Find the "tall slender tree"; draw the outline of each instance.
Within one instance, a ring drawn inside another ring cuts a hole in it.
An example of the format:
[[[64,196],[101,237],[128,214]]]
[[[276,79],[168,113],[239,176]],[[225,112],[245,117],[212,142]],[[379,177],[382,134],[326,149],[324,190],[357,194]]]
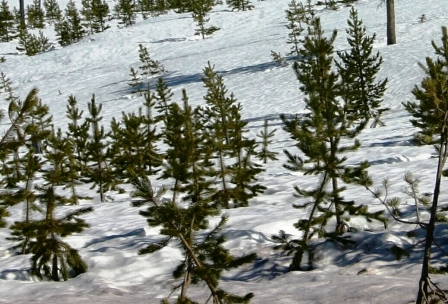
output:
[[[85,119],[89,123],[91,132],[90,137],[86,144],[87,170],[85,175],[89,178],[85,181],[93,183],[92,188],[97,187],[101,202],[106,202],[105,192],[116,188],[118,181],[115,176],[113,170],[109,164],[109,160],[106,153],[106,135],[103,127],[100,123],[103,117],[101,116],[102,104],[97,105],[95,99],[95,95],[93,95],[91,100],[88,104],[88,108],[90,116]]]
[[[442,27],[442,45],[440,46],[433,41],[431,42],[437,56],[435,60],[430,57],[426,57],[426,65],[420,64],[426,75],[419,86],[415,86],[412,92],[416,100],[415,102],[411,101],[404,103],[405,108],[413,117],[411,120],[412,125],[419,129],[415,138],[416,143],[421,144],[435,146],[437,154],[438,162],[436,172],[432,201],[430,205],[430,217],[429,222],[424,224],[426,235],[421,275],[419,282],[418,294],[416,303],[420,304],[425,303],[430,303],[433,297],[433,293],[429,290],[434,286],[429,276],[432,248],[435,241],[434,232],[437,220],[439,199],[441,191],[442,176],[446,176],[448,172],[444,169],[448,156],[448,89],[447,80],[448,74],[447,70],[448,66],[448,31],[446,27]]]
[[[308,30],[308,34],[300,51],[299,59],[293,66],[302,91],[306,97],[304,101],[309,114],[292,118],[281,115],[284,124],[284,128],[296,142],[296,147],[303,153],[304,157],[294,155],[285,150],[288,161],[284,166],[289,170],[302,172],[306,175],[318,175],[318,183],[314,189],[308,190],[295,186],[296,196],[309,200],[294,206],[298,208],[312,207],[308,218],[299,220],[295,227],[303,232],[303,237],[299,242],[291,266],[292,270],[301,269],[302,257],[305,252],[310,253],[309,241],[311,237],[317,233],[320,237],[327,237],[342,241],[341,235],[347,230],[348,225],[343,219],[349,215],[358,215],[386,222],[381,216],[382,212],[369,213],[366,206],[358,205],[352,200],[347,200],[342,196],[347,184],[358,184],[361,179],[366,179],[368,163],[363,162],[356,166],[347,166],[345,163],[347,159],[346,153],[358,149],[361,144],[356,138],[361,129],[355,126],[352,119],[348,119],[346,110],[350,107],[349,100],[341,99],[341,87],[338,74],[333,68],[333,44],[336,37],[336,30],[327,38],[321,27],[320,19],[316,18],[311,21],[312,26]],[[329,219],[335,217],[336,224],[333,232],[328,232],[326,226]],[[312,258],[309,253],[309,268],[312,268]],[[357,117],[358,121],[363,118]]]
[[[197,28],[195,31],[195,35],[200,35],[204,40],[206,36],[212,35],[215,32],[219,30],[219,28],[215,26],[206,27],[206,25],[211,19],[207,17],[213,7],[213,0],[198,0],[193,2],[192,9],[192,14],[193,20],[197,22]]]
[[[373,119],[372,126],[382,125],[381,116],[388,108],[382,106],[383,98],[387,84],[387,78],[376,82],[377,75],[383,62],[382,58],[379,52],[372,54],[373,46],[375,35],[367,37],[366,28],[362,26],[362,20],[359,20],[357,11],[352,7],[348,21],[349,28],[346,30],[348,35],[347,39],[351,50],[338,53],[341,62],[336,61],[336,65],[341,78],[341,87],[343,98],[347,99],[347,103],[350,107],[347,114],[348,118],[352,117],[356,120],[360,117],[364,117],[361,122],[361,125]]]

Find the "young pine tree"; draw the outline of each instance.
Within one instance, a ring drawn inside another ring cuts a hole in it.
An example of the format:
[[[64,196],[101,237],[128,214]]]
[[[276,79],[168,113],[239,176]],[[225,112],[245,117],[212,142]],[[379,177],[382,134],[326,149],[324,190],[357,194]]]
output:
[[[107,23],[109,16],[110,11],[107,2],[104,0],[92,0],[91,4],[92,14],[92,28],[95,33],[97,33],[102,32],[110,28],[110,27]]]
[[[57,1],[58,0],[44,0],[43,4],[45,9],[45,17],[47,21],[51,24],[53,24],[61,20],[62,18],[62,12]]]
[[[128,82],[132,89],[131,93],[138,93],[142,94],[140,92],[142,84],[141,77],[138,73],[138,70],[136,70],[132,67],[131,66],[129,76],[131,77],[130,82]]]
[[[149,85],[144,95],[145,100],[143,104],[143,108],[140,114],[143,118],[143,134],[145,146],[144,147],[144,162],[147,170],[146,174],[151,175],[155,174],[160,170],[156,168],[159,168],[162,164],[164,155],[157,149],[157,144],[161,138],[161,134],[157,132],[156,123],[157,125],[158,121],[153,115],[155,108],[156,102],[156,98],[155,94],[151,91]]]
[[[226,208],[230,208],[230,202],[233,201],[235,207],[248,205],[249,199],[254,197],[266,188],[256,183],[258,174],[263,171],[259,164],[252,162],[251,157],[255,158],[256,154],[255,151],[256,145],[255,140],[244,137],[246,123],[241,118],[241,112],[242,108],[233,95],[227,96],[227,89],[224,84],[222,76],[216,73],[210,63],[204,70],[203,83],[207,89],[207,93],[204,97],[207,105],[202,114],[206,122],[205,125],[208,131],[208,143],[216,155],[217,165],[216,175],[220,182],[221,187],[214,196],[214,200]]]
[[[115,7],[115,12],[117,16],[122,20],[118,23],[125,27],[135,24],[136,16],[135,10],[136,12],[135,4],[134,0],[118,0],[118,2]]]
[[[160,233],[165,237],[159,242],[151,244],[146,248],[140,250],[139,254],[152,253],[161,249],[171,243],[176,241],[184,257],[173,273],[174,279],[183,279],[179,287],[181,291],[178,299],[178,303],[190,303],[187,293],[191,284],[205,283],[210,293],[210,297],[214,304],[225,303],[246,303],[253,297],[252,293],[242,296],[233,295],[219,288],[219,279],[224,269],[230,269],[252,261],[257,256],[253,254],[240,257],[233,257],[223,245],[225,238],[220,233],[227,220],[227,215],[222,215],[221,220],[215,228],[209,229],[208,218],[219,214],[219,209],[212,199],[213,183],[210,159],[211,155],[210,150],[204,149],[203,145],[205,140],[203,124],[197,109],[193,110],[188,104],[188,98],[183,90],[183,108],[174,103],[170,105],[166,128],[164,134],[165,142],[169,147],[166,156],[167,165],[162,174],[161,178],[173,181],[172,197],[170,201],[160,202],[160,195],[154,192],[149,179],[145,176],[135,178],[133,184],[136,190],[131,195],[136,199],[133,203],[134,206],[150,205],[146,210],[139,213],[148,218],[148,224],[153,227],[162,226]],[[206,237],[197,237],[198,232],[204,232]],[[181,197],[184,202],[182,208],[178,202]]]
[[[349,29],[347,29],[348,38],[347,39],[351,48],[350,51],[338,52],[341,62],[335,62],[341,77],[341,88],[343,97],[350,106],[348,116],[353,116],[355,120],[360,116],[364,118],[362,123],[366,123],[373,118],[372,128],[378,125],[384,125],[381,121],[381,115],[389,109],[382,106],[383,98],[387,84],[387,78],[380,81],[376,82],[376,78],[383,61],[379,52],[372,54],[373,43],[375,39],[375,34],[369,38],[366,33],[366,28],[362,26],[362,20],[359,20],[357,11],[352,7],[348,21]]]
[[[27,19],[28,25],[32,28],[39,29],[43,29],[45,26],[44,20],[45,14],[40,4],[40,0],[33,0],[33,4],[27,6]]]
[[[213,7],[213,0],[199,0],[193,2],[192,10],[192,14],[193,20],[197,22],[197,28],[195,31],[195,35],[200,35],[204,40],[206,36],[211,36],[214,32],[219,30],[219,28],[214,26],[206,27],[206,23],[211,19],[207,17]]]
[[[44,206],[45,217],[41,220],[37,220],[30,223],[29,226],[36,238],[30,245],[30,252],[34,255],[30,258],[32,274],[40,278],[46,277],[54,281],[68,280],[69,276],[69,270],[71,269],[75,276],[87,271],[87,266],[80,256],[78,251],[62,240],[61,238],[75,233],[79,233],[90,226],[80,216],[93,211],[92,207],[79,208],[69,212],[62,216],[56,217],[56,210],[58,206],[66,204],[67,200],[64,196],[57,194],[56,186],[49,182],[47,184],[36,188],[41,192],[37,197]]]
[[[90,35],[94,33],[92,25],[94,23],[92,22],[93,18],[92,5],[92,0],[81,0],[82,7],[79,11],[83,18],[83,22],[82,25]]]
[[[8,3],[6,0],[2,0],[0,4],[0,41],[5,42],[7,42],[13,39],[17,36],[15,23],[14,16],[11,12],[9,8]]]
[[[79,12],[73,0],[70,0],[67,4],[65,11],[65,15],[63,19],[57,23],[56,22],[55,28],[57,39],[61,46],[66,46],[73,43],[80,41],[86,34],[86,33],[82,25],[82,20]]]
[[[241,11],[252,10],[254,7],[249,0],[226,0],[226,2],[232,10],[233,12],[234,10]]]
[[[86,154],[87,144],[89,137],[89,128],[90,126],[88,121],[80,122],[82,118],[83,112],[78,109],[77,105],[77,101],[75,96],[69,95],[67,107],[66,116],[70,121],[68,124],[68,130],[66,134],[70,141],[71,145],[74,149],[73,151],[76,162],[79,166],[79,170],[81,174],[87,170],[87,156]]]
[[[348,225],[344,220],[348,215],[353,216],[357,215],[386,222],[381,216],[382,212],[374,213],[369,213],[366,206],[356,205],[354,201],[344,199],[342,194],[348,184],[356,184],[367,176],[367,162],[363,162],[356,166],[347,166],[345,163],[347,159],[346,153],[358,149],[361,143],[354,137],[360,132],[360,128],[352,127],[353,119],[348,119],[346,113],[350,105],[341,98],[339,77],[333,68],[333,44],[336,37],[336,31],[329,37],[324,36],[319,17],[311,21],[312,26],[308,30],[308,34],[305,38],[303,46],[300,50],[299,59],[293,66],[302,92],[306,96],[304,100],[308,114],[290,119],[282,115],[284,128],[296,142],[296,146],[304,156],[296,156],[285,150],[288,160],[284,167],[292,171],[302,172],[306,175],[314,175],[319,178],[316,187],[310,190],[295,186],[296,196],[307,200],[294,206],[298,208],[312,207],[307,219],[300,219],[294,226],[304,233],[299,241],[291,266],[291,270],[302,269],[302,257],[305,252],[309,253],[309,269],[313,267],[310,252],[309,241],[313,235],[330,238],[339,241],[344,241],[340,236],[347,231]],[[336,222],[333,232],[327,231],[326,224],[330,218],[335,218]]]
[[[33,213],[37,211],[40,212],[42,211],[36,203],[36,191],[34,188],[34,182],[36,175],[42,168],[43,162],[39,157],[34,155],[34,151],[29,150],[24,157],[20,159],[21,167],[23,173],[20,180],[20,185],[8,191],[1,193],[0,197],[4,205],[11,206],[21,203],[23,203],[23,221],[14,223],[10,228],[12,236],[7,239],[18,242],[14,247],[16,248],[20,248],[20,254],[26,254],[29,250],[29,243],[32,238],[35,237],[33,230],[30,228],[30,224],[33,218]]]
[[[262,131],[260,131],[260,134],[257,134],[257,137],[261,138],[261,143],[260,143],[262,147],[261,151],[258,153],[257,157],[261,160],[262,160],[264,164],[266,164],[268,160],[277,160],[276,156],[277,152],[273,152],[269,150],[269,145],[273,143],[272,142],[271,137],[272,139],[275,135],[276,129],[269,131],[269,125],[268,120],[264,120],[264,127]]]
[[[115,174],[109,163],[109,160],[106,153],[106,135],[104,131],[104,128],[100,123],[103,117],[101,116],[102,104],[97,105],[95,101],[95,96],[93,95],[90,103],[88,103],[88,108],[90,116],[85,119],[90,125],[91,134],[86,146],[86,154],[88,167],[86,172],[87,182],[93,182],[92,189],[98,186],[98,192],[100,195],[100,202],[106,202],[105,192],[116,188],[118,181],[115,176]]]
[[[139,57],[142,64],[139,68],[142,70],[141,75],[144,75],[148,77],[155,75],[164,73],[166,72],[163,66],[159,61],[155,60],[152,59],[149,53],[148,49],[141,44],[139,44]]]
[[[442,176],[448,175],[446,170],[444,170],[448,156],[448,135],[447,131],[448,125],[448,88],[446,80],[448,76],[447,70],[448,66],[448,31],[446,27],[442,27],[442,45],[438,46],[433,40],[432,45],[437,56],[435,60],[426,56],[426,65],[420,64],[426,75],[419,86],[415,86],[412,92],[417,102],[407,101],[404,105],[406,109],[414,117],[411,120],[412,125],[420,130],[416,134],[415,140],[417,144],[434,146],[436,149],[438,161],[436,172],[432,201],[430,204],[430,217],[429,222],[424,224],[426,234],[421,275],[419,282],[418,294],[416,303],[420,304],[432,302],[437,302],[436,292],[432,292],[434,286],[429,276],[431,261],[432,249],[433,245],[437,244],[434,235],[435,228],[439,211],[438,207],[441,190],[441,186]]]
[[[292,0],[290,4],[288,4],[289,9],[285,11],[288,24],[286,26],[289,31],[287,43],[291,45],[290,52],[286,54],[287,56],[291,55],[298,56],[299,54],[299,48],[303,41],[302,34],[305,29],[305,26],[309,23],[313,16],[308,14],[308,12],[302,3],[298,3],[294,0]]]
[[[122,115],[122,128],[118,123],[114,122],[116,127],[112,126],[112,131],[110,136],[112,139],[111,148],[114,152],[114,157],[112,161],[112,164],[120,174],[121,178],[131,178],[135,175],[141,176],[146,174],[147,170],[145,162],[145,146],[146,144],[144,134],[144,117],[141,115],[133,113],[128,114],[123,112]]]

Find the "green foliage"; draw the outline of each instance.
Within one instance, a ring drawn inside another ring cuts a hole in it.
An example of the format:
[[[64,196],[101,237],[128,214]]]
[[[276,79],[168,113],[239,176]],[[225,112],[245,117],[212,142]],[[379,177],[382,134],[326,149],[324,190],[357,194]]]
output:
[[[57,1],[58,0],[44,0],[43,4],[45,9],[45,16],[47,21],[51,24],[53,24],[61,20],[62,16],[62,12]]]
[[[82,8],[80,9],[80,13],[83,17],[83,21],[82,26],[91,34],[93,34],[92,22],[93,16],[92,7],[92,1],[90,0],[81,0]]]
[[[86,35],[86,33],[82,25],[81,17],[77,8],[73,0],[70,0],[67,4],[65,11],[65,16],[60,21],[55,24],[55,30],[58,42],[62,46],[66,46],[79,41]]]
[[[15,24],[15,19],[9,8],[8,3],[6,0],[2,0],[0,4],[0,41],[5,42],[11,41],[13,39],[17,36]]]
[[[44,20],[45,14],[40,5],[40,0],[33,0],[33,4],[32,5],[28,5],[27,8],[26,12],[28,24],[31,28],[34,28],[43,29],[45,26]]]
[[[88,108],[90,116],[86,118],[86,121],[89,125],[91,132],[89,140],[86,143],[86,148],[85,153],[87,165],[86,171],[83,175],[88,178],[84,181],[93,183],[91,189],[98,187],[98,192],[100,195],[100,202],[106,202],[105,192],[117,189],[116,187],[119,182],[115,175],[114,170],[110,165],[110,160],[106,152],[107,143],[106,142],[106,135],[103,127],[100,123],[103,117],[101,116],[102,104],[97,105],[95,99],[95,95],[93,95],[91,100],[88,104]]]
[[[18,39],[19,39],[17,50],[24,53],[29,56],[33,56],[46,51],[51,50],[52,46],[49,42],[47,37],[45,37],[42,31],[39,31],[39,35],[37,36],[28,32],[24,23],[23,22],[19,29]]]
[[[272,144],[272,139],[275,135],[276,129],[269,131],[269,125],[268,120],[264,120],[264,127],[262,131],[257,135],[260,139],[261,137],[261,142],[262,148],[260,152],[257,156],[260,160],[262,160],[264,164],[266,164],[268,160],[277,160],[276,156],[277,152],[273,152],[268,149],[269,145]]]
[[[366,33],[366,28],[362,26],[362,21],[359,20],[357,11],[352,7],[348,23],[349,27],[346,31],[349,36],[347,39],[351,49],[348,51],[338,53],[341,62],[335,62],[341,77],[342,91],[343,98],[347,100],[349,116],[353,116],[356,121],[359,116],[364,117],[361,124],[366,123],[369,119],[373,119],[372,127],[383,124],[380,119],[382,114],[390,108],[382,107],[383,98],[388,80],[386,79],[376,82],[376,76],[379,71],[383,61],[379,51],[372,56],[373,43],[375,39],[375,34],[369,38]]]
[[[133,0],[118,0],[118,2],[115,7],[115,11],[116,15],[122,20],[118,23],[125,27],[135,24],[136,17],[135,10],[136,12],[135,5],[135,1]]]
[[[288,64],[288,63],[284,57],[282,56],[280,52],[276,52],[272,50],[271,51],[271,56],[275,62],[279,63],[282,66],[287,66]]]
[[[94,32],[97,33],[102,32],[110,28],[110,25],[107,24],[107,20],[109,19],[110,10],[108,5],[106,1],[104,0],[91,0],[92,19],[92,23],[91,25]]]
[[[139,0],[138,2],[138,6],[139,10],[142,14],[143,18],[146,19],[148,18],[148,15],[155,17],[162,15],[167,13],[169,8],[170,8],[170,3],[169,5],[168,1],[162,0]],[[189,1],[181,1],[185,3]]]
[[[219,30],[219,28],[214,26],[206,27],[206,24],[211,20],[207,16],[213,8],[213,0],[199,0],[193,2],[192,9],[192,16],[194,21],[197,22],[197,28],[195,31],[195,35],[200,35],[204,40],[206,36],[211,36],[214,32]]]
[[[46,277],[54,281],[67,280],[69,276],[69,268],[71,268],[75,276],[87,271],[87,266],[82,259],[77,250],[72,248],[69,244],[59,238],[81,232],[89,226],[80,216],[93,211],[92,207],[79,208],[64,215],[58,218],[54,215],[58,205],[67,203],[66,198],[56,193],[56,188],[50,183],[45,186],[36,188],[42,193],[36,197],[45,205],[45,218],[41,220],[31,222],[28,227],[36,237],[35,241],[32,241],[30,245],[30,252],[34,255],[30,258],[32,274],[40,278]]]
[[[66,134],[70,141],[70,145],[73,147],[74,151],[73,151],[76,162],[79,166],[79,170],[82,174],[87,168],[87,158],[86,153],[87,143],[89,136],[89,132],[90,126],[88,121],[80,122],[82,118],[83,112],[78,109],[77,105],[77,101],[75,96],[69,95],[67,107],[66,116],[70,121],[68,124],[68,130]]]
[[[82,5],[83,7],[80,12],[84,16],[84,20],[83,26],[91,33],[89,34],[102,32],[111,27],[107,23],[109,16],[110,11],[107,2],[104,0],[82,0]]]
[[[150,100],[145,102],[146,113],[144,115],[141,108],[138,114],[132,113],[130,114],[122,113],[122,125],[113,120],[111,127],[111,135],[112,143],[110,149],[114,151],[111,163],[120,174],[120,178],[131,178],[136,175],[140,176],[146,174],[150,175],[157,172],[156,168],[161,165],[161,157],[157,151],[156,144],[160,136],[156,134],[154,123],[156,122],[152,119],[151,112],[154,103]],[[149,90],[148,94],[152,94]]]
[[[13,224],[10,228],[12,236],[7,239],[18,242],[14,247],[17,248],[21,248],[21,253],[24,254],[28,252],[29,241],[35,236],[29,226],[31,222],[33,213],[36,212],[41,212],[41,210],[36,203],[36,194],[34,188],[34,180],[36,175],[42,168],[43,162],[35,155],[33,150],[29,150],[25,156],[20,159],[20,168],[23,173],[18,181],[24,182],[9,191],[5,191],[0,194],[0,200],[2,201],[2,205],[9,207],[18,204],[23,203],[23,221],[18,223]]]
[[[424,256],[417,300],[418,304],[423,303],[424,299],[430,298],[431,281],[429,278],[429,271],[432,247],[434,240],[434,231],[436,223],[441,220],[439,215],[438,204],[441,188],[441,182],[446,161],[448,157],[448,135],[446,131],[448,124],[448,101],[447,78],[448,74],[447,70],[448,64],[448,31],[446,27],[442,27],[442,45],[438,46],[433,40],[432,45],[437,56],[435,60],[426,56],[426,65],[420,64],[425,73],[425,77],[419,86],[415,86],[412,92],[417,101],[413,102],[409,101],[403,104],[408,112],[414,117],[410,120],[412,125],[418,129],[415,139],[416,143],[421,144],[428,144],[434,146],[436,150],[438,161],[433,193],[430,208],[430,218],[429,223],[424,223],[426,230],[426,234]]]
[[[258,164],[252,162],[250,158],[259,155],[255,151],[257,145],[255,141],[244,136],[246,123],[241,118],[241,114],[242,106],[237,101],[232,94],[227,96],[227,89],[224,83],[222,76],[216,72],[209,62],[204,71],[203,81],[208,93],[204,97],[207,107],[204,109],[202,114],[205,120],[205,127],[208,132],[208,139],[207,143],[217,159],[218,165],[216,172],[217,177],[221,185],[221,189],[216,192],[213,199],[219,204],[226,208],[230,207],[230,202],[233,201],[235,207],[248,205],[249,200],[264,191],[265,187],[256,183],[258,174],[265,170]]]
[[[131,78],[129,83],[128,81],[128,85],[130,85],[132,89],[131,93],[136,93],[140,92],[140,89],[142,85],[141,76],[138,75],[138,69],[137,71],[132,67],[131,66],[129,75]]]
[[[288,10],[285,10],[286,18],[288,23],[286,26],[289,31],[287,43],[291,45],[290,52],[285,55],[289,56],[291,55],[298,56],[299,54],[299,50],[300,46],[303,42],[302,34],[305,29],[305,26],[309,24],[312,19],[314,15],[314,11],[309,11],[301,2],[297,4],[296,0],[292,0],[288,5]]]
[[[232,10],[233,11],[238,10],[236,11],[241,11],[252,10],[254,7],[249,0],[226,0],[226,2],[228,5]]]
[[[308,114],[291,118],[281,115],[285,129],[296,142],[296,147],[301,151],[302,155],[297,157],[286,150],[287,162],[283,167],[292,171],[301,172],[305,175],[314,175],[318,177],[317,185],[311,189],[304,189],[295,185],[296,196],[304,201],[295,205],[296,208],[311,208],[308,218],[299,220],[294,226],[304,233],[298,246],[296,254],[290,267],[294,270],[300,270],[303,253],[308,252],[311,262],[311,254],[308,242],[315,235],[328,238],[339,242],[344,240],[339,236],[350,228],[344,219],[350,216],[361,216],[370,221],[374,219],[385,223],[385,219],[381,217],[382,212],[370,213],[367,206],[356,205],[354,201],[344,199],[341,194],[345,191],[348,184],[361,184],[365,181],[369,181],[367,173],[368,163],[364,162],[357,165],[346,166],[347,157],[346,153],[358,149],[360,144],[356,137],[366,124],[361,121],[364,117],[360,115],[348,115],[348,109],[353,107],[352,100],[343,98],[341,80],[340,75],[333,69],[333,44],[336,37],[336,31],[329,37],[325,36],[321,26],[319,18],[313,18],[299,53],[299,56],[293,67],[300,85],[300,89],[306,96],[304,100]],[[327,223],[333,216],[336,220],[336,225],[333,233],[327,231]]]
[[[166,72],[163,66],[159,61],[151,59],[151,57],[146,47],[145,47],[141,44],[139,44],[139,58],[143,65],[139,67],[142,71],[141,75],[145,75],[148,77],[155,75],[164,73]]]
[[[207,217],[218,214],[218,209],[208,202],[206,189],[199,187],[197,194],[193,199],[189,199],[187,208],[178,206],[174,199],[166,202],[161,202],[160,197],[164,191],[155,192],[147,177],[134,178],[133,184],[135,189],[132,195],[136,200],[135,206],[149,205],[145,211],[140,211],[141,215],[146,217],[149,225],[153,227],[161,226],[160,234],[164,236],[162,240],[149,246],[145,249],[141,250],[140,253],[151,253],[164,247],[171,242],[176,242],[185,258],[176,268],[173,274],[173,278],[182,278],[181,293],[178,299],[177,303],[189,303],[190,301],[187,296],[187,291],[190,284],[205,283],[210,293],[210,297],[215,304],[224,303],[247,303],[253,297],[252,293],[242,296],[233,295],[219,288],[219,279],[223,271],[238,267],[255,259],[255,254],[246,255],[239,257],[233,257],[223,245],[225,239],[221,232],[228,219],[226,215],[222,216],[220,222],[210,230]],[[175,170],[179,169],[179,178],[183,179],[185,170],[178,165]],[[173,105],[172,111],[180,114],[182,110]],[[197,233],[201,231],[205,233],[205,237],[197,237]],[[189,167],[193,163],[187,158],[183,158],[191,164],[184,164]],[[173,175],[176,180],[178,175],[173,170]],[[189,110],[184,106],[184,110]]]

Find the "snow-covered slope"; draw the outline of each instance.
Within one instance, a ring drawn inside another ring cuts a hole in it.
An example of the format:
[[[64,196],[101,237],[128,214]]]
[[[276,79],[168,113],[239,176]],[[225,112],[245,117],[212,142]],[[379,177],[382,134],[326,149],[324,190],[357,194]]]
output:
[[[245,12],[232,12],[224,5],[216,7],[211,14],[211,23],[222,29],[203,41],[193,35],[195,26],[190,15],[170,13],[146,20],[139,19],[135,26],[120,29],[114,25],[103,33],[87,37],[81,42],[32,57],[16,54],[16,42],[0,44],[0,55],[7,59],[0,68],[12,81],[15,91],[23,97],[34,86],[39,87],[41,100],[50,106],[56,127],[66,128],[65,107],[69,95],[74,93],[81,108],[86,109],[92,95],[103,104],[103,120],[107,125],[112,117],[121,118],[121,111],[137,111],[143,98],[131,95],[129,84],[129,67],[139,67],[138,45],[142,44],[147,47],[152,57],[162,62],[168,72],[164,78],[175,94],[174,100],[180,101],[180,90],[186,88],[192,105],[203,104],[204,89],[201,80],[202,70],[209,60],[224,77],[227,87],[243,105],[243,117],[249,121],[250,132],[258,134],[265,119],[278,129],[272,149],[280,153],[280,160],[268,164],[260,180],[268,189],[246,208],[227,210],[230,219],[225,233],[228,239],[226,246],[235,254],[257,252],[259,256],[255,263],[224,275],[221,282],[225,288],[236,293],[255,292],[253,303],[407,303],[415,300],[421,257],[418,250],[408,259],[396,261],[389,249],[392,244],[411,244],[412,240],[405,235],[408,228],[391,221],[388,230],[383,230],[381,224],[354,221],[350,224],[364,231],[352,235],[357,244],[349,248],[338,248],[334,245],[327,245],[316,253],[317,270],[310,272],[286,272],[290,259],[273,250],[270,236],[282,229],[291,234],[299,235],[292,224],[304,215],[303,210],[292,209],[294,184],[312,185],[316,180],[286,170],[282,166],[285,160],[282,149],[294,151],[293,143],[281,129],[280,114],[294,114],[303,110],[304,103],[291,67],[281,67],[272,61],[270,51],[288,52],[285,13],[289,0],[252,1],[256,9]],[[112,203],[99,203],[95,193],[85,185],[80,191],[95,197],[92,202],[84,201],[83,206],[93,205],[96,210],[85,217],[92,227],[66,241],[79,250],[89,267],[89,272],[63,283],[38,282],[29,276],[29,256],[15,255],[7,239],[8,229],[0,229],[0,303],[157,303],[171,293],[171,272],[181,256],[175,247],[169,247],[151,255],[138,256],[137,251],[156,238],[159,230],[148,227],[136,208],[130,206],[129,192],[115,196]],[[365,130],[360,137],[362,148],[350,156],[350,163],[368,159],[371,165],[370,172],[378,186],[385,177],[391,181],[391,192],[402,197],[403,177],[408,170],[421,179],[420,189],[431,192],[436,163],[431,147],[413,147],[410,142],[414,130],[401,103],[412,99],[411,89],[421,81],[423,74],[417,63],[434,54],[430,40],[440,41],[441,26],[448,25],[448,5],[444,0],[423,1],[419,0],[396,1],[397,45],[386,46],[386,12],[384,6],[378,8],[379,0],[361,0],[354,4],[370,35],[376,32],[375,50],[381,51],[384,61],[380,76],[390,79],[384,103],[392,109],[384,116],[385,127]],[[327,32],[339,28],[335,50],[347,49],[345,29],[350,8],[342,6],[338,11],[319,10],[323,25]],[[350,188],[345,195],[378,210],[383,208],[368,192],[358,188]],[[201,287],[190,290],[199,303],[204,303],[209,295]],[[10,223],[21,218],[21,208],[11,209]],[[448,233],[448,227],[442,225],[436,232],[443,240]],[[448,288],[448,278],[434,275],[435,280]],[[436,254],[435,259],[442,264],[448,262],[445,257]],[[443,205],[448,201],[446,190],[440,198]],[[422,13],[428,18],[425,23],[417,22]],[[54,32],[49,28],[44,31],[54,40]],[[0,108],[6,108],[7,104],[2,98]],[[59,5],[64,8],[66,2],[60,0]]]

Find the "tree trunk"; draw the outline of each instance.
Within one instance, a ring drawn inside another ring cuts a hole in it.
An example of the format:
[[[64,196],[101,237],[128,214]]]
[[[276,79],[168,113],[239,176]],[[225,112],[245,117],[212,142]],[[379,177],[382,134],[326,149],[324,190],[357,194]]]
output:
[[[437,216],[437,209],[441,183],[443,168],[446,162],[448,154],[448,137],[447,133],[448,115],[446,111],[444,119],[444,125],[441,136],[440,144],[438,165],[432,205],[431,207],[430,220],[427,226],[426,232],[425,247],[422,267],[421,276],[419,282],[419,289],[416,304],[427,303],[428,290],[429,284],[429,271],[431,259],[431,250],[434,239],[433,233],[434,233]]]
[[[394,0],[386,0],[387,20],[387,45],[396,44],[395,23],[395,17]]]
[[[24,0],[20,0],[19,4],[20,10],[20,16],[22,21],[25,21],[25,15]]]

